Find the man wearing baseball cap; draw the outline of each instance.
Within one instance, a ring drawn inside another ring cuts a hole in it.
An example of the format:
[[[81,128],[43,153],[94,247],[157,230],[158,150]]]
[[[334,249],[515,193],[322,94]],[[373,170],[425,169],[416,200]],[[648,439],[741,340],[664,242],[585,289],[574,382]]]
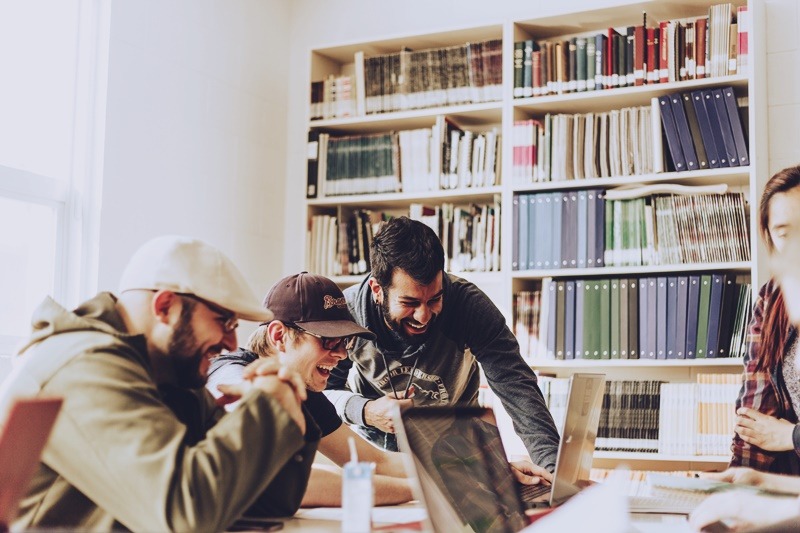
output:
[[[223,531],[247,510],[280,516],[293,513],[299,505],[319,438],[319,430],[300,407],[307,394],[297,374],[275,363],[259,362],[245,370],[245,381],[225,389],[226,395],[240,399],[237,408],[227,414],[204,388],[209,361],[224,349],[235,350],[237,319],[268,321],[273,314],[261,307],[234,264],[217,249],[200,241],[176,236],[165,236],[148,241],[136,252],[123,273],[118,296],[104,291],[70,312],[48,297],[34,313],[32,335],[0,393],[3,406],[16,395],[63,396],[63,407],[13,528],[48,528],[85,530],[194,531]]]
[[[407,479],[400,454],[383,451],[371,445],[343,424],[334,407],[321,392],[325,389],[330,372],[347,354],[357,338],[371,341],[375,337],[370,331],[358,325],[349,313],[344,296],[337,285],[325,277],[303,272],[283,278],[273,285],[263,304],[274,313],[274,320],[264,323],[250,336],[246,348],[219,357],[212,363],[207,387],[217,396],[223,396],[216,388],[241,382],[244,369],[255,361],[278,361],[301,376],[307,389],[307,398],[304,404],[323,433],[318,450],[335,463],[341,466],[349,459],[348,438],[354,436],[359,460],[376,463],[375,490],[375,501],[377,505],[401,503],[412,499],[411,488]],[[337,469],[314,465],[302,506],[341,506],[341,476]]]

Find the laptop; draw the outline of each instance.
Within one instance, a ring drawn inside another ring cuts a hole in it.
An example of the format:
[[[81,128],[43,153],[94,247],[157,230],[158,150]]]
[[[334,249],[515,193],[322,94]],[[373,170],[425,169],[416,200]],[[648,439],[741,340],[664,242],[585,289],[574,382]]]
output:
[[[20,398],[12,401],[7,416],[0,429],[0,531],[7,530],[16,516],[20,502],[26,493],[52,429],[62,404],[61,398]]]
[[[530,523],[524,511],[531,506],[555,506],[565,501],[588,485],[605,384],[605,375],[580,373],[571,376],[563,434],[559,446],[552,486],[533,485],[539,494],[525,494],[529,488],[517,482],[508,463],[492,409],[460,406],[411,408],[395,415],[395,427],[400,449],[406,453],[408,471],[417,478],[417,497],[428,510],[427,529],[436,531],[517,532]]]

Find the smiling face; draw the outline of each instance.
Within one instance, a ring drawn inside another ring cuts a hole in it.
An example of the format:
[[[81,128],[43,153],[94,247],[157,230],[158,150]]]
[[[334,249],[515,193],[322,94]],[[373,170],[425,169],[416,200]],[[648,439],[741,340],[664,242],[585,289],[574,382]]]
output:
[[[234,350],[237,344],[235,331],[226,331],[224,325],[228,316],[211,309],[207,304],[179,297],[182,304],[179,316],[168,341],[168,359],[172,381],[179,386],[187,388],[198,388],[204,386],[207,380],[207,373],[211,359],[219,355],[223,349]]]
[[[322,340],[310,334],[295,330],[293,335],[281,335],[286,340],[278,353],[279,359],[281,363],[299,374],[303,379],[307,389],[318,392],[325,390],[331,370],[343,359],[347,358],[347,352],[342,342],[333,350],[326,350],[322,345]],[[285,333],[289,330],[288,326],[282,324]]]
[[[387,288],[381,287],[374,278],[370,279],[370,286],[376,301],[383,311],[384,319],[388,327],[403,338],[412,343],[420,343],[424,341],[435,320],[442,311],[443,301],[443,280],[441,271],[430,284],[424,285],[419,283],[401,269],[394,269],[391,285]]]

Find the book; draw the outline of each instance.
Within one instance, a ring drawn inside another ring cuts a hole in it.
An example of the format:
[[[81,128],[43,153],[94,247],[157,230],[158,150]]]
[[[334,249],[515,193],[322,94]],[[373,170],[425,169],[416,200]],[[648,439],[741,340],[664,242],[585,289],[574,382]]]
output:
[[[738,109],[736,96],[732,87],[728,86],[721,89],[725,103],[728,117],[730,124],[739,164],[741,166],[749,165],[749,158],[746,139],[740,118]]]
[[[675,171],[685,171],[687,169],[677,127],[674,118],[672,110],[671,99],[669,95],[665,95],[658,98],[660,107],[662,128],[665,134],[670,155],[670,160]]]
[[[306,198],[316,198],[318,193],[317,189],[318,183],[319,161],[319,132],[315,130],[308,131],[307,156],[307,179]]]
[[[699,169],[698,158],[693,144],[692,133],[689,127],[687,117],[683,103],[683,99],[680,93],[669,94],[671,104],[671,108],[681,146],[681,150],[683,154],[686,166],[685,169],[690,171]]]
[[[514,98],[523,97],[523,90],[525,86],[523,70],[524,68],[524,57],[525,41],[519,41],[514,43],[513,62],[514,60],[514,83],[513,94]],[[531,79],[531,73],[527,78]]]

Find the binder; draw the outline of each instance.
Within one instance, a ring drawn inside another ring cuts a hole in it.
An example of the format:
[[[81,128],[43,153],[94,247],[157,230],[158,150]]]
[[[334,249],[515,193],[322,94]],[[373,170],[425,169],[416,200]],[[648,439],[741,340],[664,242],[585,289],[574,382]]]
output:
[[[700,296],[700,276],[689,276],[687,301],[686,330],[686,350],[685,348],[686,359],[696,359],[697,328],[697,324]]]
[[[557,283],[553,280],[549,280],[548,287],[547,321],[546,344],[546,354],[548,359],[554,359],[556,351],[556,326],[557,303]]]
[[[595,209],[595,220],[594,224],[595,238],[595,267],[603,267],[605,264],[604,260],[605,252],[605,193],[601,190],[596,190],[594,197],[596,206]]]
[[[575,296],[576,284],[572,279],[565,282],[565,336],[564,359],[575,359],[575,354],[574,350],[575,344],[575,336],[576,316],[575,312],[576,306]]]
[[[667,340],[667,305],[668,301],[667,292],[667,277],[656,277],[657,284],[656,289],[656,320],[655,324],[656,330],[656,359],[665,359],[667,350],[666,348]]]
[[[720,127],[717,110],[711,90],[703,90],[702,93],[705,109],[708,116],[709,123],[720,164],[720,167],[727,167],[736,166],[731,164],[725,144],[722,131]]]
[[[628,314],[628,359],[639,359],[639,292],[638,288],[639,282],[639,278],[630,278],[628,281],[628,300],[627,304]]]
[[[648,287],[653,278],[639,278],[639,285],[638,297],[639,307],[639,334],[638,338],[639,346],[639,359],[646,359],[654,358],[655,354],[653,350],[652,356],[648,351],[648,347],[650,343],[650,336],[655,337],[655,330],[650,330],[649,326],[649,317],[650,307],[648,301]]]
[[[659,97],[662,125],[667,141],[673,167],[675,171],[685,171],[687,168],[672,110],[670,97],[667,95]]]
[[[584,306],[585,296],[584,280],[576,280],[574,291],[575,304],[574,313],[575,320],[574,333],[574,346],[573,353],[576,360],[584,357],[584,344],[583,340],[584,316],[585,310]]]
[[[677,359],[677,342],[678,314],[677,305],[678,283],[677,277],[673,276],[667,277],[666,298],[666,348],[665,359]]]
[[[311,129],[308,133],[307,156],[307,183],[306,198],[316,198],[318,194],[319,154],[319,132]]]
[[[610,291],[610,319],[609,326],[610,330],[609,335],[609,340],[609,359],[620,359],[620,333],[621,329],[620,296],[620,279],[609,279]]]
[[[629,315],[629,292],[628,288],[629,280],[625,278],[620,278],[619,283],[618,305],[619,307],[619,326],[618,330],[619,344],[619,359],[629,359],[629,329],[631,325]]]
[[[577,252],[577,261],[576,266],[579,268],[587,268],[588,239],[588,233],[590,229],[588,226],[588,191],[584,190],[579,190],[577,197]]]
[[[697,324],[696,358],[707,358],[707,342],[709,334],[709,318],[712,278],[710,274],[703,274],[700,279],[700,287]]]
[[[709,119],[705,106],[705,102],[702,91],[692,91],[690,94],[692,103],[700,130],[700,136],[707,157],[709,168],[720,168],[720,161]]]
[[[600,355],[601,359],[610,359],[610,313],[611,309],[610,300],[610,280],[604,279],[599,281],[600,288],[599,305],[599,311],[600,315],[599,319],[600,339]]]
[[[545,265],[546,268],[560,268],[563,251],[561,245],[561,236],[564,230],[561,223],[562,219],[561,213],[563,200],[563,194],[559,192],[554,192],[545,197],[545,203],[549,206],[551,218],[550,217],[552,232],[547,232],[547,239],[550,244],[550,265]]]
[[[539,212],[543,207],[540,194],[528,194],[528,243],[527,248],[528,252],[527,265],[527,269],[532,269],[537,268],[537,263],[542,253],[542,243],[544,240],[544,236],[547,232],[547,226],[542,223],[543,220]]]
[[[647,295],[646,299],[648,308],[647,313],[647,322],[646,326],[648,331],[647,343],[645,347],[648,359],[655,359],[657,355],[658,331],[657,327],[658,311],[658,303],[657,299],[658,291],[658,278],[648,278],[646,287]]]
[[[748,152],[746,139],[742,125],[742,120],[740,116],[735,94],[732,87],[723,87],[722,91],[726,106],[728,116],[731,127],[737,154],[740,166],[745,166],[750,164],[749,156]]]
[[[545,268],[550,265],[550,240],[551,236],[544,235],[540,233],[530,238],[535,239],[533,247],[533,254],[529,256],[528,264],[530,268],[540,269]],[[544,195],[538,193],[535,197],[535,224],[538,229],[545,234],[549,233],[550,221],[550,204],[545,201]]]
[[[706,169],[710,168],[703,143],[701,131],[693,104],[691,95],[688,93],[682,93],[681,95],[692,141],[697,156],[698,166],[699,169]]]
[[[729,349],[739,302],[740,286],[735,283],[732,275],[726,275],[724,281],[723,300],[720,321],[719,342],[717,350],[717,357],[730,357]]]
[[[585,280],[584,291],[585,295],[584,302],[584,325],[583,329],[584,339],[584,358],[589,359],[600,359],[600,346],[601,342],[600,335],[600,280]]]
[[[686,359],[686,348],[687,326],[686,320],[688,301],[688,290],[689,280],[688,276],[681,276],[677,278],[677,285],[675,333],[675,359]]]
[[[719,274],[713,274],[711,277],[711,284],[710,299],[708,317],[708,330],[706,348],[706,358],[714,358],[718,357],[718,347],[720,343],[719,335],[721,326],[721,315],[726,276]]]
[[[522,194],[517,196],[519,197],[519,215],[518,234],[519,238],[518,243],[519,251],[518,255],[519,269],[523,270],[527,268],[529,251],[528,250],[528,235],[529,225],[528,220],[529,214],[528,195]]]
[[[692,135],[683,104],[683,99],[679,92],[669,95],[674,119],[684,158],[686,165],[686,170],[698,170],[699,166],[697,155],[694,146]]]
[[[711,89],[712,99],[716,108],[717,117],[727,156],[731,167],[740,165],[733,135],[725,101],[723,94],[722,89]]]
[[[562,211],[561,258],[561,268],[576,268],[577,264],[577,193],[573,191],[563,193]]]
[[[566,282],[562,280],[556,282],[556,307],[555,358],[562,361],[565,357],[565,347],[566,299]]]

